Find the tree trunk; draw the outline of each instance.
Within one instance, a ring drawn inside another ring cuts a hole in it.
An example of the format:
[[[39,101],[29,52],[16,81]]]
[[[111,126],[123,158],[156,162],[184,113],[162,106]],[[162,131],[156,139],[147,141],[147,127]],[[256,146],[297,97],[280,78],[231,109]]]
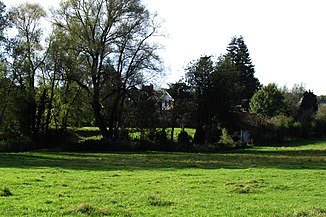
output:
[[[40,98],[40,103],[38,107],[38,110],[36,112],[36,121],[35,132],[37,133],[36,135],[37,137],[35,138],[39,139],[38,137],[44,135],[39,135],[40,131],[41,133],[40,129],[42,120],[45,110],[46,98],[46,94],[47,90],[45,88]],[[43,131],[42,134],[44,133]]]
[[[50,102],[49,102],[47,110],[48,110],[46,118],[45,127],[45,134],[48,134],[49,130],[49,127],[51,119],[52,110],[53,104],[52,106],[53,100],[53,94],[54,94],[52,91],[50,98]]]
[[[56,77],[55,74],[56,76],[55,72],[54,75],[51,86],[51,93],[48,106],[48,112],[46,117],[45,130],[45,134],[48,134],[50,122],[51,121],[51,117],[53,105],[54,92],[55,86]]]
[[[107,129],[104,118],[101,112],[102,107],[99,102],[98,96],[94,95],[93,94],[93,98],[92,107],[94,112],[95,120],[103,137],[104,141],[108,141],[110,137],[109,136],[109,131]]]
[[[34,99],[30,98],[28,112],[27,114],[29,119],[29,124],[31,128],[31,134],[32,140],[37,141],[38,137],[38,133],[36,127],[36,107],[37,107],[36,103]]]
[[[116,96],[112,105],[110,117],[109,122],[109,137],[112,141],[113,140],[117,139],[119,120],[119,110],[123,108],[118,107],[120,106],[119,102],[121,101],[121,94],[119,90],[116,94]]]

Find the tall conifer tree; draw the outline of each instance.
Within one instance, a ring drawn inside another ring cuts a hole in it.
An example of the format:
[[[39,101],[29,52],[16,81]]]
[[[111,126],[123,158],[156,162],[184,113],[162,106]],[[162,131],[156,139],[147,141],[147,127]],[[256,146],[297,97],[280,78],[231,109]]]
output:
[[[243,90],[240,99],[245,100],[250,100],[256,91],[260,89],[261,85],[259,81],[255,76],[255,69],[250,57],[249,51],[246,45],[242,36],[238,37],[233,37],[227,48],[227,51],[226,58],[230,58],[230,59],[235,65],[240,75],[240,83],[242,86]]]

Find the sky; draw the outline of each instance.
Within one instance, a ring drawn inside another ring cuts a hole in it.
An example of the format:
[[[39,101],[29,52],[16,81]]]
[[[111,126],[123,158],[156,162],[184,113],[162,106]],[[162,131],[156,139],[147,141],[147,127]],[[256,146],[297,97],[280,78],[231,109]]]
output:
[[[184,74],[184,69],[190,62],[199,58],[203,55],[212,55],[217,57],[226,52],[226,48],[232,37],[242,35],[247,46],[256,71],[255,75],[264,86],[270,83],[276,83],[281,87],[285,85],[290,88],[295,84],[304,84],[307,90],[311,90],[318,95],[326,95],[326,15],[325,11],[326,1],[321,0],[205,0],[142,0],[149,10],[157,13],[162,22],[162,30],[166,36],[161,42],[164,48],[160,53],[165,65],[166,78],[164,82],[170,83],[179,80]],[[46,9],[52,6],[57,7],[60,1],[28,0],[28,2],[40,2]],[[15,0],[2,0],[7,6],[16,5],[27,1]]]

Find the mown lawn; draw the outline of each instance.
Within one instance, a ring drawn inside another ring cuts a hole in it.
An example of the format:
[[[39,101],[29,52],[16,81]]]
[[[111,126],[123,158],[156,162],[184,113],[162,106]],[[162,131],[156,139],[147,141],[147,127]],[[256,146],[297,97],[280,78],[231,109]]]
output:
[[[257,147],[244,150],[214,154],[149,152],[143,153],[78,153],[74,152],[66,153],[44,151],[23,153],[0,153],[0,216],[182,216],[326,216],[326,141],[315,141],[309,143],[293,144],[288,147]]]

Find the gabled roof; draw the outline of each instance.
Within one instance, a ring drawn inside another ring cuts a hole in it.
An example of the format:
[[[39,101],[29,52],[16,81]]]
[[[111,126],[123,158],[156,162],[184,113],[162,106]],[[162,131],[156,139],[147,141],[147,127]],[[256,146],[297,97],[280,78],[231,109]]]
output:
[[[166,95],[170,100],[174,101],[174,98],[170,95],[168,91],[165,90],[163,95],[161,97],[162,100]]]

